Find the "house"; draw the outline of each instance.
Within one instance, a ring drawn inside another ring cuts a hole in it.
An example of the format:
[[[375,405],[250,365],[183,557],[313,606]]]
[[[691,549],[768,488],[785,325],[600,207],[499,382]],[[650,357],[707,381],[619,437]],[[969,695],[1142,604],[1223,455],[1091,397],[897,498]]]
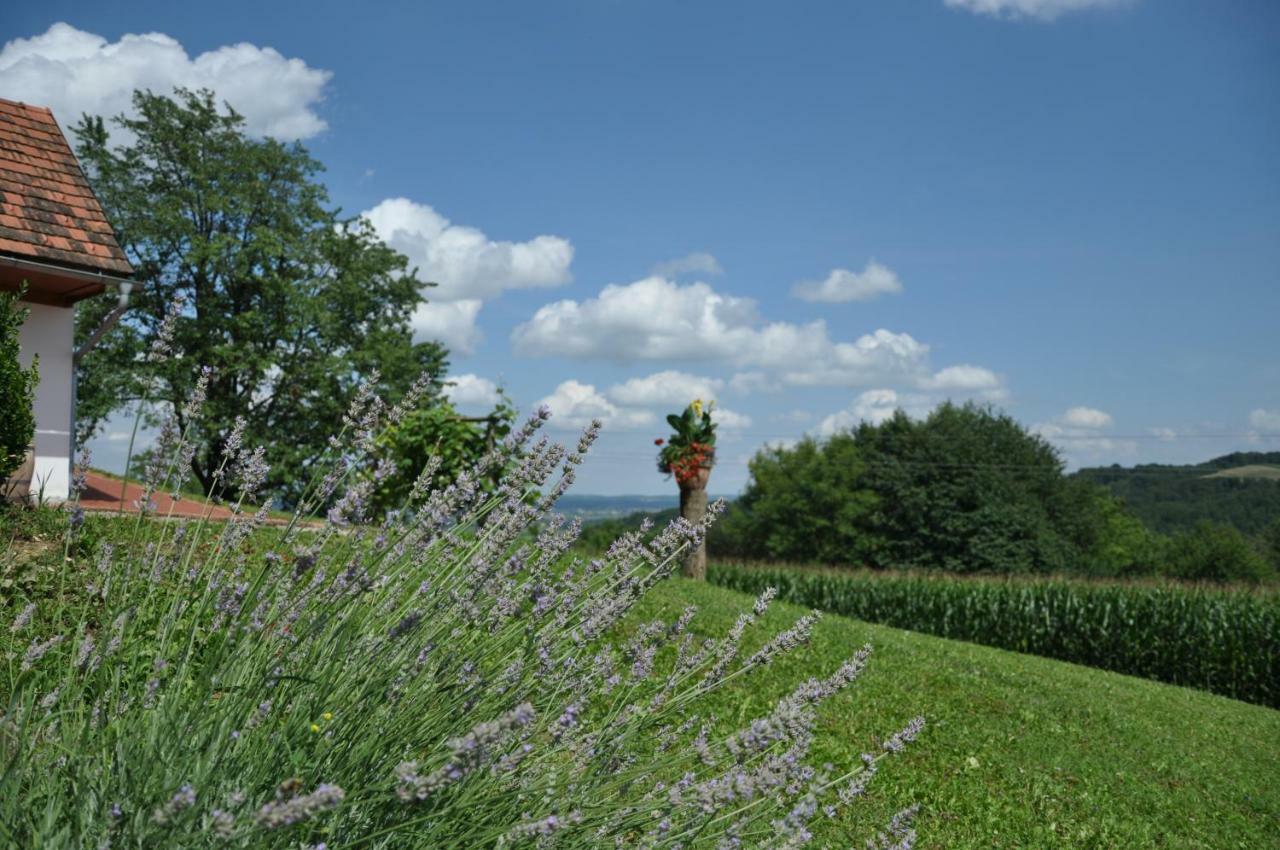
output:
[[[9,494],[60,502],[68,497],[70,488],[75,393],[74,304],[123,285],[125,294],[133,271],[51,110],[0,98],[0,289],[14,290],[27,286],[23,299],[30,311],[18,337],[25,366],[34,354],[39,356],[39,378],[34,405],[36,431],[29,458],[9,484]]]

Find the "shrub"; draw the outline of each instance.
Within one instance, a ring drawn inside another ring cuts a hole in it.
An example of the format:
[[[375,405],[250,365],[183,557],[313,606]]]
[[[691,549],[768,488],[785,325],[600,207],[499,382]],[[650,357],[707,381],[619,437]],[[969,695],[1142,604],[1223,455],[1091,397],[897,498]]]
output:
[[[20,366],[18,333],[29,311],[18,306],[18,293],[0,292],[0,399],[5,400],[0,407],[0,484],[21,465],[34,436],[35,423],[33,413],[34,391],[38,380],[37,365],[34,359],[31,366],[25,369]]]
[[[1273,569],[1241,533],[1233,527],[1205,520],[1198,523],[1192,530],[1176,534],[1170,538],[1164,548],[1163,563],[1166,574],[1181,579],[1197,581],[1229,582],[1233,581],[1260,582],[1273,576]]]
[[[304,495],[292,523],[271,528],[247,501],[267,480],[261,453],[228,441],[218,467],[243,499],[228,524],[160,522],[141,514],[118,546],[103,545],[93,562],[67,558],[48,593],[16,601],[0,637],[9,647],[0,738],[6,769],[0,776],[0,823],[11,846],[142,847],[644,847],[796,846],[805,843],[817,812],[858,798],[881,758],[914,739],[923,721],[914,721],[855,766],[815,769],[806,765],[821,701],[851,683],[868,660],[865,647],[825,678],[811,679],[742,729],[725,735],[701,707],[706,697],[805,641],[817,615],[807,616],[745,658],[739,644],[773,595],[767,591],[721,640],[696,640],[687,628],[696,611],[617,635],[619,621],[648,588],[665,578],[706,528],[676,520],[647,544],[628,534],[590,563],[565,556],[577,530],[550,513],[596,434],[593,426],[572,451],[533,437],[546,414],[536,415],[466,477],[426,494],[418,510],[397,513],[374,527],[363,523],[373,480],[360,471],[382,424],[400,419],[367,391],[359,393],[327,467],[299,488]],[[182,432],[169,426],[145,482],[150,493],[166,485],[186,449]],[[510,460],[509,472],[490,495],[474,484]],[[332,501],[326,524],[307,528],[299,518]],[[895,819],[895,841],[910,842],[909,823]],[[429,489],[430,464],[415,490]]]
[[[719,564],[708,569],[711,582],[749,593],[771,585],[788,601],[868,621],[1198,688],[1280,708],[1280,594],[1169,585],[1131,585],[1058,580],[962,579],[917,574],[821,571],[792,568],[756,568]]]

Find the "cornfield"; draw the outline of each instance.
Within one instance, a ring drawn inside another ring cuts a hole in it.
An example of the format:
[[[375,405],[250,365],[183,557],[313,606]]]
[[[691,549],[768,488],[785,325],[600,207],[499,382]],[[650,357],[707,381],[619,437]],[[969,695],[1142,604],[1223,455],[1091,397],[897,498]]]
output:
[[[709,581],[751,594],[773,585],[787,601],[867,621],[1071,662],[1200,689],[1254,703],[1280,708],[1280,593],[1189,586],[1104,584],[1058,579],[1031,580],[963,579],[919,574],[821,571],[813,569],[714,564],[708,572]]]

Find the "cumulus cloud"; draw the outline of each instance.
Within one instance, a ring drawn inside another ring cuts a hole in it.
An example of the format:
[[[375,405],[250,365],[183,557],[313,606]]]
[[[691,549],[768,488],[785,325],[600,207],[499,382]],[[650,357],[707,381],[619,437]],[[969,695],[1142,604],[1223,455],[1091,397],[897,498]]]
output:
[[[457,408],[468,410],[490,410],[499,400],[498,384],[488,379],[469,373],[447,378],[444,394]]]
[[[558,385],[552,393],[539,401],[538,405],[546,405],[552,413],[551,424],[556,428],[577,430],[585,427],[594,419],[600,419],[606,426],[616,430],[628,430],[651,425],[657,419],[651,411],[622,408],[614,404],[596,390],[595,386],[574,380],[568,380]]]
[[[682,257],[658,263],[652,268],[650,275],[666,278],[674,278],[688,274],[719,275],[723,273],[723,269],[717,259],[709,253],[703,252],[695,252]]]
[[[819,424],[815,432],[821,437],[828,437],[838,432],[850,429],[863,422],[879,424],[892,417],[897,410],[901,409],[912,417],[919,418],[926,416],[937,404],[937,399],[929,395],[914,393],[900,393],[890,388],[879,388],[865,391],[859,394],[848,408],[827,416]]]
[[[581,302],[569,299],[548,304],[539,309],[530,320],[513,330],[512,340],[518,354],[540,356],[561,356],[592,359],[718,359],[730,357],[754,338],[757,315],[753,300],[721,294],[702,282],[682,286],[661,277],[652,276],[630,284],[606,286],[597,297]]]
[[[1108,427],[1112,424],[1112,417],[1105,412],[1097,409],[1081,406],[1077,406],[1069,409],[1061,416],[1061,423],[1069,427],[1074,427],[1090,429],[1096,429]]]
[[[987,400],[998,400],[1006,396],[1006,391],[1001,378],[992,371],[983,367],[966,364],[960,364],[945,368],[920,380],[919,385],[922,389],[941,392],[956,392],[976,395]]]
[[[780,389],[780,384],[762,371],[749,371],[736,373],[729,379],[729,386],[735,392],[743,395],[758,391],[772,392]]]
[[[895,378],[917,381],[927,374],[928,346],[905,334],[881,329],[850,342],[833,341],[823,320],[801,325],[785,322],[761,323],[754,300],[723,294],[703,282],[681,285],[660,277],[649,277],[631,284],[606,286],[597,297],[581,302],[569,299],[547,304],[512,332],[513,348],[521,356],[555,356],[599,360],[718,360],[768,372],[786,384],[801,386],[851,386]]]
[[[465,299],[491,299],[510,289],[554,287],[571,281],[570,268],[574,251],[570,241],[557,236],[541,235],[523,242],[495,241],[478,229],[453,223],[429,206],[403,198],[390,198],[363,213],[383,241],[408,257],[411,265],[417,266],[420,279],[439,284],[428,293],[434,301],[455,301]]]
[[[161,33],[127,34],[114,42],[64,23],[56,23],[39,36],[9,40],[0,50],[0,90],[5,97],[50,107],[65,130],[85,113],[109,116],[132,112],[131,97],[136,88],[168,93],[178,86],[194,89],[208,88],[244,116],[248,133],[285,140],[306,139],[327,128],[316,110],[332,72],[311,67],[299,58],[287,58],[274,49],[243,42],[202,53],[192,58],[176,39]]]
[[[1065,13],[1094,9],[1116,8],[1131,2],[1131,0],[945,0],[946,6],[988,16],[1009,19],[1036,19],[1050,22]]]
[[[872,259],[860,273],[841,268],[833,269],[824,280],[797,283],[792,289],[792,294],[803,300],[813,302],[842,302],[871,300],[881,295],[902,293],[903,287],[895,272]]]
[[[414,341],[437,341],[443,343],[454,353],[465,354],[472,353],[482,337],[476,325],[476,319],[483,303],[477,299],[446,302],[433,301],[418,305],[411,319]]]
[[[1059,447],[1073,464],[1079,465],[1088,462],[1096,462],[1134,454],[1137,450],[1137,444],[1134,440],[1112,437],[1101,433],[1101,429],[1109,427],[1113,422],[1112,417],[1103,411],[1078,405],[1069,409],[1053,420],[1033,425],[1031,430]]]
[[[1252,411],[1249,416],[1249,422],[1252,428],[1262,432],[1280,432],[1280,411],[1273,411],[1259,408]]]
[[[608,397],[617,404],[641,407],[665,406],[682,408],[694,399],[700,398],[709,401],[715,398],[725,384],[723,380],[694,375],[674,370],[667,370],[639,378],[632,378],[607,390]]]
[[[728,409],[717,407],[711,410],[711,416],[714,423],[721,429],[731,431],[748,429],[752,424],[751,416],[738,413]]]

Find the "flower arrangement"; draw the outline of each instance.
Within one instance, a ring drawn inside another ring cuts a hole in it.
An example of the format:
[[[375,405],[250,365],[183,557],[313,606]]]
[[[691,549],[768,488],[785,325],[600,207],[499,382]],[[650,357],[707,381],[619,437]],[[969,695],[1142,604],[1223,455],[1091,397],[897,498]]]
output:
[[[655,445],[661,446],[658,456],[658,470],[664,474],[673,475],[679,484],[685,485],[695,480],[702,470],[713,465],[715,461],[716,424],[712,420],[714,401],[704,405],[701,399],[696,399],[680,414],[667,415],[667,422],[672,426],[674,433],[664,441],[661,437],[655,440]]]
[[[541,408],[474,469],[440,485],[431,462],[420,472],[407,508],[376,523],[368,518],[369,464],[378,433],[404,415],[406,405],[385,406],[369,383],[357,396],[325,462],[317,466],[293,521],[274,527],[249,503],[263,479],[261,449],[228,445],[219,473],[234,477],[241,498],[231,521],[155,521],[148,513],[68,527],[46,579],[2,602],[0,731],[7,767],[0,775],[0,814],[5,846],[257,848],[606,848],[796,847],[811,840],[810,826],[859,798],[882,760],[917,736],[923,721],[913,721],[852,765],[812,766],[819,703],[852,684],[868,661],[869,648],[858,649],[839,668],[808,679],[740,728],[711,722],[707,697],[806,643],[819,618],[814,612],[773,637],[750,635],[776,594],[768,589],[721,638],[703,637],[692,607],[669,621],[623,623],[642,594],[671,574],[722,506],[713,505],[704,523],[677,520],[661,532],[624,534],[599,560],[583,561],[570,551],[579,529],[553,512],[600,428],[595,422],[574,446],[559,446],[536,435],[550,413]],[[183,426],[170,428],[146,483],[150,493],[171,486],[201,404],[199,384]],[[676,426],[682,449],[672,460],[701,455],[715,437],[707,415],[696,402]],[[910,845],[910,810],[888,826],[896,847]],[[92,525],[101,544],[84,550],[77,535]],[[478,487],[492,469],[504,470],[495,491]],[[328,508],[327,523],[302,522]]]

